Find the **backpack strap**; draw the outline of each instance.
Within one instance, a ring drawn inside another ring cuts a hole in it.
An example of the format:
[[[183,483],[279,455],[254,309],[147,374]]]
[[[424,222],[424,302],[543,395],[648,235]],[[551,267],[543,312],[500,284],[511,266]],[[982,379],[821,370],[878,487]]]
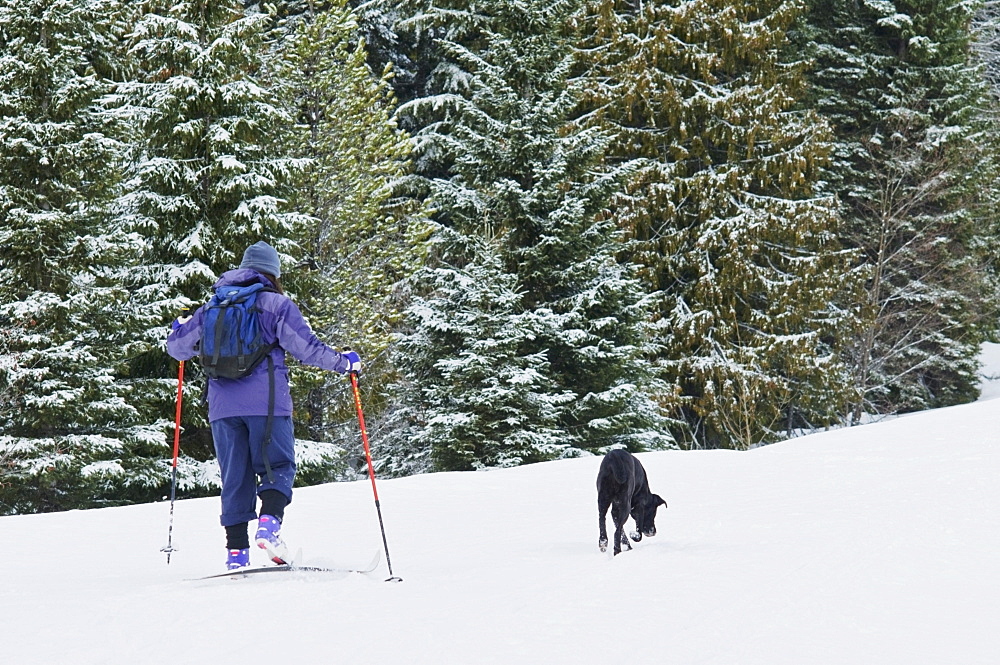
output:
[[[271,441],[272,434],[275,400],[275,379],[274,362],[270,352],[267,356],[268,368],[268,411],[262,444],[262,455],[267,478],[268,482],[273,483],[274,479],[268,456],[268,447]]]
[[[220,356],[220,352],[224,330],[224,316],[219,315],[216,319],[213,333],[214,341],[214,349],[211,361],[211,367],[217,367]]]
[[[262,448],[262,455],[267,479],[269,483],[274,483],[273,473],[269,462],[268,449],[272,436],[275,401],[275,373],[274,362],[270,352],[277,346],[277,340],[267,348],[268,378],[268,413],[263,437]],[[265,285],[261,291],[278,293],[276,289]],[[256,308],[262,312],[259,303],[255,303]]]

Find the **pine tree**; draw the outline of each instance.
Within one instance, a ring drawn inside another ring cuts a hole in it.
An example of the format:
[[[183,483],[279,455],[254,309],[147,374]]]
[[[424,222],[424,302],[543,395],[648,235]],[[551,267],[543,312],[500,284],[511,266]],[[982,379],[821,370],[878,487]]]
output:
[[[635,166],[634,176],[614,199],[616,222],[629,234],[628,251],[642,266],[647,291],[657,293],[659,362],[665,382],[680,387],[678,418],[687,424],[674,433],[691,446],[742,448],[780,438],[791,428],[834,422],[851,393],[838,349],[851,315],[838,306],[851,291],[851,274],[833,236],[837,221],[831,200],[815,196],[812,190],[827,148],[828,132],[817,115],[792,109],[802,86],[802,63],[782,59],[787,32],[800,8],[796,2],[723,0],[659,3],[602,0],[591,4],[584,25],[584,79],[590,92],[581,110],[580,123],[605,129],[614,137],[608,159]]]
[[[382,470],[396,476],[435,469],[469,470],[493,466],[508,466],[553,459],[569,451],[568,439],[558,425],[560,411],[575,398],[571,391],[559,391],[550,378],[549,363],[543,352],[524,353],[549,324],[535,313],[525,309],[515,276],[505,272],[495,244],[442,227],[434,236],[435,266],[422,269],[411,282],[422,295],[406,312],[400,343],[394,348],[395,362],[405,380],[394,386],[400,405],[392,413],[387,446],[390,452],[381,460]]]
[[[981,71],[970,55],[970,26],[974,5],[918,0],[911,1],[811,3],[803,35],[809,38],[817,64],[813,78],[815,106],[831,119],[838,138],[826,188],[844,203],[844,243],[860,250],[868,277],[863,301],[864,325],[852,348],[853,381],[862,391],[851,412],[855,422],[865,413],[886,413],[942,406],[971,400],[977,392],[977,358],[980,342],[997,329],[996,273],[989,268],[996,249],[997,192],[996,125],[979,110],[986,106],[987,94]]]
[[[270,77],[282,91],[283,104],[296,124],[278,137],[281,149],[311,159],[311,166],[297,180],[291,204],[312,219],[297,235],[302,252],[301,267],[287,284],[300,294],[299,303],[323,337],[356,347],[365,361],[365,386],[382,386],[391,369],[385,353],[390,341],[391,327],[399,318],[394,285],[413,272],[423,253],[420,248],[421,224],[413,209],[396,204],[392,196],[392,183],[407,172],[411,140],[394,125],[395,100],[390,87],[391,66],[376,77],[367,66],[365,43],[357,38],[357,21],[344,2],[333,2],[322,11],[304,13],[291,33],[282,39]],[[329,437],[328,430],[354,413],[342,378],[325,372],[310,372],[310,379],[300,376],[297,387],[309,391],[299,402],[307,408],[311,438]],[[381,408],[380,400],[368,400],[373,422]],[[351,423],[350,437],[356,439],[356,427]]]
[[[462,0],[351,0],[359,18],[361,33],[370,46],[369,59],[374,70],[379,71],[391,62],[395,73],[392,82],[397,97],[404,103],[446,92],[455,93],[463,91],[468,80],[462,69],[454,67],[454,62],[446,53],[448,43],[471,45],[480,38],[482,28],[490,22],[491,5],[481,5]],[[404,128],[411,130],[419,128],[419,124],[410,124],[411,116],[403,114],[400,119]]]
[[[162,444],[163,424],[143,417],[132,403],[128,387],[119,380],[129,347],[127,332],[119,325],[131,296],[115,278],[119,270],[135,258],[132,248],[138,241],[107,226],[108,204],[120,175],[125,148],[105,131],[106,120],[99,102],[110,89],[117,28],[123,17],[121,5],[110,0],[5,0],[0,3],[0,247],[0,421],[0,513],[57,510],[121,502],[146,497],[164,471],[148,455]]]
[[[298,251],[294,239],[306,217],[288,211],[287,199],[293,179],[309,162],[274,150],[272,139],[290,121],[275,93],[260,81],[270,19],[263,15],[245,13],[241,2],[196,0],[188,2],[147,2],[128,39],[132,78],[118,87],[116,113],[132,126],[133,156],[118,204],[120,226],[145,238],[141,263],[123,279],[132,289],[137,346],[128,376],[134,402],[142,404],[148,420],[173,413],[175,390],[166,377],[176,376],[176,366],[163,351],[168,324],[183,307],[204,302],[217,275],[238,265],[244,248],[261,239],[273,244],[289,263]],[[211,473],[213,454],[198,396],[201,376],[190,371],[182,448],[186,455],[180,471],[184,486],[206,489],[215,483]]]
[[[456,25],[471,26],[467,40],[442,45],[452,77],[463,86],[404,105],[418,126],[419,165],[441,225],[460,235],[496,247],[505,274],[513,276],[520,303],[510,301],[508,317],[529,316],[541,326],[519,347],[519,356],[544,358],[550,404],[562,404],[555,415],[561,447],[545,446],[548,451],[601,451],[618,444],[637,450],[670,446],[666,423],[649,394],[653,382],[646,360],[647,309],[639,284],[615,258],[619,240],[602,211],[603,198],[615,180],[598,174],[604,139],[598,131],[571,131],[567,122],[580,93],[568,80],[574,61],[571,45],[576,36],[562,31],[579,5],[573,1],[516,3],[498,1],[477,4],[474,12],[450,11]],[[463,268],[467,276],[493,272],[473,256]],[[481,401],[502,415],[519,409],[497,399]],[[434,422],[439,413],[426,404],[425,423]],[[508,364],[497,358],[493,371],[500,376]],[[462,355],[459,348],[444,348],[444,356]],[[427,375],[409,376],[415,385],[422,385]],[[530,431],[537,425],[525,418],[520,425]],[[450,399],[464,401],[473,398],[453,392]],[[472,299],[481,308],[489,299]],[[574,399],[562,400],[567,391]]]
[[[136,123],[138,135],[137,159],[132,168],[122,206],[130,215],[128,222],[150,239],[145,282],[168,292],[154,299],[171,315],[184,297],[198,303],[216,275],[236,265],[244,248],[260,238],[270,238],[282,250],[295,250],[284,238],[292,237],[302,217],[283,210],[290,179],[307,164],[302,160],[271,153],[269,138],[290,121],[274,94],[259,81],[268,17],[244,13],[239,2],[191,2],[159,4],[152,1],[133,32],[131,52],[138,70],[137,82],[122,86],[120,94]]]
[[[983,68],[983,73],[990,87],[991,93],[994,98],[1000,93],[1000,3],[996,0],[982,0],[974,17],[973,24],[973,39],[972,46]]]

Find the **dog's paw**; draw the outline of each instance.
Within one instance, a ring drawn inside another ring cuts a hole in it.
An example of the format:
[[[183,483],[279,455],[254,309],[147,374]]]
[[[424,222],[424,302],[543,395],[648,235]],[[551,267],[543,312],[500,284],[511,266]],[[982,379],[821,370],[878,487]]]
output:
[[[607,538],[601,538],[599,541],[599,548],[601,552],[606,552],[607,548],[608,542]]]
[[[632,531],[629,535],[631,539],[635,542],[640,542],[642,539],[642,535],[641,533],[636,531]]]

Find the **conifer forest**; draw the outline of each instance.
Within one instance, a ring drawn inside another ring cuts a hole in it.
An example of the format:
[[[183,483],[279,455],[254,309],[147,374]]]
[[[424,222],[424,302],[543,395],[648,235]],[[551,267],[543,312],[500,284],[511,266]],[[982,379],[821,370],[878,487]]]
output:
[[[361,387],[376,471],[383,476],[501,467],[627,449],[748,449],[818,429],[856,425],[886,416],[969,402],[977,397],[978,349],[1000,333],[1000,0],[220,0],[0,0],[0,515],[160,501],[170,491],[179,367],[164,350],[170,325],[183,309],[204,303],[218,274],[237,266],[246,246],[265,239],[282,254],[282,284],[324,342],[358,350],[364,363]],[[355,479],[365,465],[350,386],[341,375],[297,365],[290,357],[299,485]],[[193,360],[186,363],[177,489],[182,498],[217,494],[218,474],[203,395],[206,379]]]

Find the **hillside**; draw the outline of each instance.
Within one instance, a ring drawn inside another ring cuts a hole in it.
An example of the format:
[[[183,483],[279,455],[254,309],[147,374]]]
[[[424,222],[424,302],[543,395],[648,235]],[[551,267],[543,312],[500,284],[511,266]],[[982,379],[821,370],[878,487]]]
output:
[[[1000,650],[1000,576],[995,572],[1000,543],[1000,403],[994,401],[996,382],[987,382],[980,402],[812,436],[751,451],[664,452],[641,455],[653,489],[670,503],[657,517],[658,535],[616,558],[597,550],[595,457],[478,473],[432,474],[378,483],[390,552],[400,584],[387,584],[385,565],[369,576],[274,575],[242,580],[190,581],[222,569],[224,553],[216,499],[180,501],[175,508],[173,561],[165,563],[169,504],[0,518],[5,618],[4,662],[24,664],[217,664],[227,662],[394,664],[636,663],[719,664],[994,663]],[[286,541],[303,549],[305,563],[361,563],[382,546],[369,483],[365,481],[299,489],[287,514]]]

